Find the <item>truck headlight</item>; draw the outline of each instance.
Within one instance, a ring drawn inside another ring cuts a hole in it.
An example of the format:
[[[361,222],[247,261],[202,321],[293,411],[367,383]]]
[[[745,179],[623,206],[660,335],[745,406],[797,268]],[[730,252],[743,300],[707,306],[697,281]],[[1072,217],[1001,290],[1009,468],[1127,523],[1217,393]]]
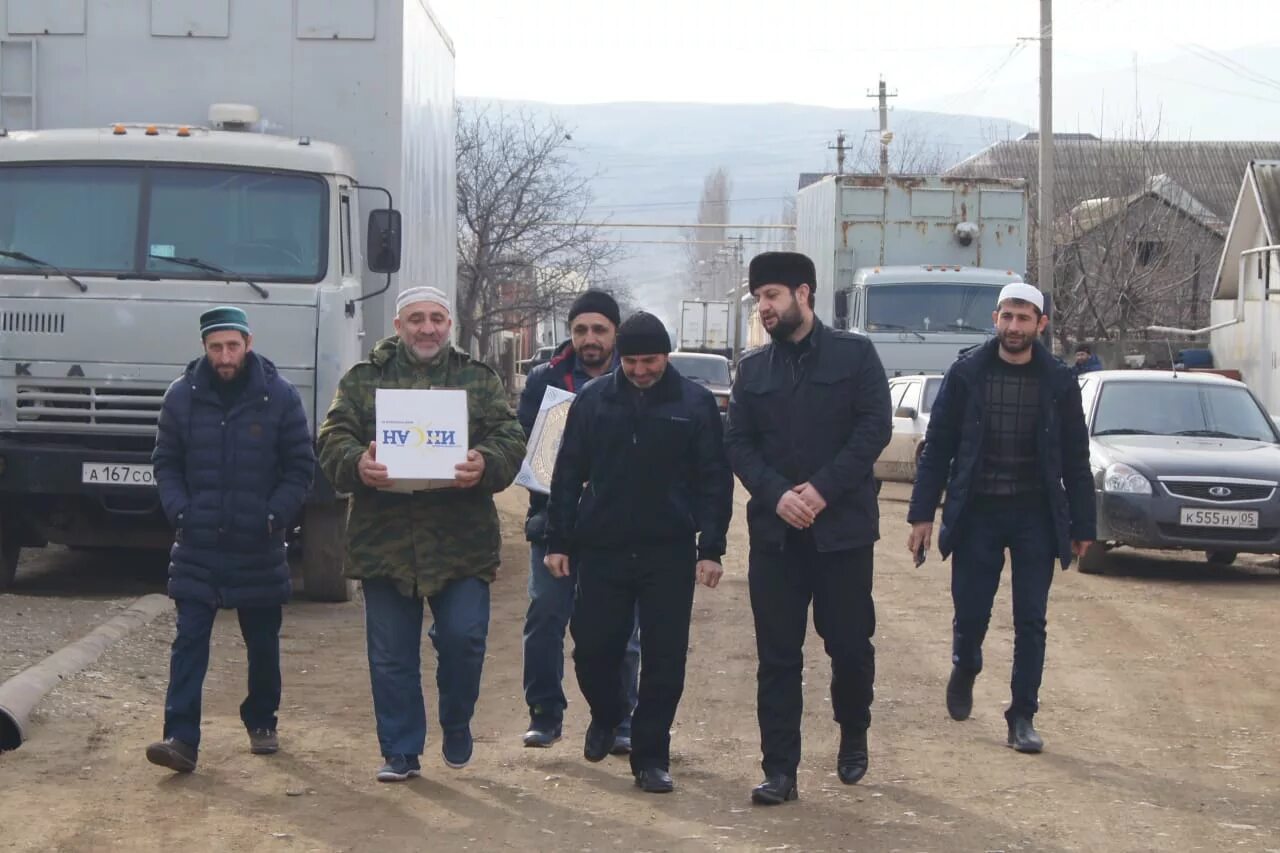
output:
[[[1103,487],[1105,492],[1114,493],[1148,495],[1152,494],[1152,486],[1147,477],[1130,466],[1123,463],[1114,463],[1106,469]]]

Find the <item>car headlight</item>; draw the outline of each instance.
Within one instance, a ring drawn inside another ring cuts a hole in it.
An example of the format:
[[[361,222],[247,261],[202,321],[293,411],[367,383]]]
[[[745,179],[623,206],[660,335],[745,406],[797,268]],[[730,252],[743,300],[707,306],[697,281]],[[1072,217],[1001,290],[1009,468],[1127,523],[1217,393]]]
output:
[[[1114,463],[1106,469],[1103,487],[1105,492],[1114,493],[1151,495],[1152,491],[1151,483],[1145,476],[1130,466],[1123,463]]]

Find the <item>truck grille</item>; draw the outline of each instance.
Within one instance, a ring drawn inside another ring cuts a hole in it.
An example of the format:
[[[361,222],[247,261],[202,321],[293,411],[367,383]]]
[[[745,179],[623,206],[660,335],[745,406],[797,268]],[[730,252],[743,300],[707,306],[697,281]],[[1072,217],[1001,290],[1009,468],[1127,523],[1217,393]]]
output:
[[[1225,503],[1234,503],[1252,501],[1262,501],[1270,499],[1276,489],[1273,485],[1235,483],[1227,482],[1217,483],[1211,482],[1166,480],[1162,483],[1170,495],[1192,499]]]
[[[47,312],[2,311],[0,315],[0,332],[14,334],[22,333],[31,334],[63,334],[65,330],[65,315],[61,313]]]
[[[19,423],[35,423],[48,424],[52,427],[77,425],[97,427],[106,430],[125,432],[154,429],[157,424],[164,393],[164,388],[68,383],[51,384],[18,384],[16,392],[16,418]]]

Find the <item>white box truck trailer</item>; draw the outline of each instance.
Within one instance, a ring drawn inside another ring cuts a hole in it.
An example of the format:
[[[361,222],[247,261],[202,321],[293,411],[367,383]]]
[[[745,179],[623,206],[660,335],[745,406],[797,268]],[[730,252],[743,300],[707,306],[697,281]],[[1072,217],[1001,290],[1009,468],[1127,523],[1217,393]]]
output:
[[[151,482],[150,455],[162,393],[199,349],[197,316],[213,304],[237,304],[248,313],[260,349],[301,392],[312,429],[323,419],[341,374],[389,330],[394,296],[403,285],[432,284],[454,295],[456,277],[453,45],[423,0],[113,0],[109,10],[87,0],[9,0],[0,7],[0,251],[0,346],[0,589],[12,582],[20,548],[56,543],[96,547],[163,547],[170,538]],[[317,482],[299,525],[305,591],[314,599],[343,601],[351,591],[342,574],[346,503],[317,472]]]
[[[723,301],[681,300],[680,306],[680,323],[677,347],[679,351],[711,353],[732,357],[732,342],[730,338],[732,303]]]
[[[1006,283],[1022,280],[1026,264],[1026,189],[1022,180],[916,176],[831,175],[798,191],[796,247],[814,261],[818,281],[814,305],[821,320],[830,326],[867,335],[873,342],[889,376],[945,371],[961,350],[985,340],[992,331],[991,316],[999,289]]]

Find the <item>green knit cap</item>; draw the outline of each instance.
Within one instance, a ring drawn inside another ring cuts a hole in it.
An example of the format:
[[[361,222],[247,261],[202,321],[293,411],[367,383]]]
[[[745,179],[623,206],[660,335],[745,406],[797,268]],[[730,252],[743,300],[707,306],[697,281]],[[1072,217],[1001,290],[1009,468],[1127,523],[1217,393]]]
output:
[[[245,334],[250,334],[250,330],[245,312],[241,308],[230,306],[220,306],[208,310],[200,315],[200,330],[202,339],[208,336],[211,332],[229,330],[239,331]]]

